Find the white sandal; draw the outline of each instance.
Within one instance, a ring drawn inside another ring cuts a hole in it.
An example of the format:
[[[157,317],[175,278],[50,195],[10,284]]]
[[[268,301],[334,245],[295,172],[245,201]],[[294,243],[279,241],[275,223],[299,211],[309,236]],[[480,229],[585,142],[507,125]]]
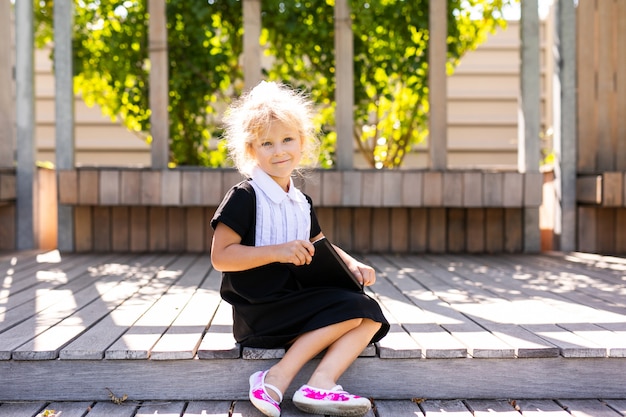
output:
[[[249,381],[250,385],[249,398],[252,404],[260,411],[268,417],[279,417],[281,412],[280,405],[283,399],[283,394],[278,388],[270,384],[265,384],[265,378],[268,372],[269,371],[258,371],[250,376]],[[274,400],[266,390],[270,389],[278,395],[279,401]]]

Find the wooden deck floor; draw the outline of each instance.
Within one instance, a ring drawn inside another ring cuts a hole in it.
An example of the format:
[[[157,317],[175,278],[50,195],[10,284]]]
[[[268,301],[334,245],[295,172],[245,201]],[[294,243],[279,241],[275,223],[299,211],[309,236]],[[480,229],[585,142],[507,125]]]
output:
[[[583,254],[477,256],[463,255],[369,255],[365,258],[378,269],[378,283],[369,290],[381,303],[393,329],[378,345],[369,347],[340,381],[348,389],[376,399],[379,411],[392,406],[420,412],[410,398],[469,399],[518,398],[626,399],[626,259]],[[271,365],[284,352],[248,349],[241,351],[231,336],[230,307],[219,298],[220,274],[212,269],[207,255],[133,254],[60,254],[53,252],[7,254],[0,256],[0,404],[0,416],[13,407],[33,406],[32,416],[48,405],[40,401],[89,401],[85,403],[64,403],[79,407],[108,407],[109,390],[136,403],[126,416],[139,415],[144,400],[170,401],[166,405],[192,411],[203,400],[217,400],[207,404],[223,406],[246,398],[248,374]],[[456,402],[456,406],[474,409],[471,402]],[[606,403],[594,400],[586,404],[605,407]],[[304,375],[293,382],[295,386],[304,382]],[[549,401],[550,406],[564,403]]]
[[[617,417],[626,415],[626,401],[622,400],[589,400],[426,400],[421,402],[408,400],[402,401],[374,401],[375,407],[364,417],[431,417],[435,416],[480,417]],[[248,401],[178,401],[172,402],[160,401],[130,402],[119,405],[109,402],[24,402],[0,403],[0,417],[42,417],[47,410],[49,417],[145,417],[157,415],[163,417],[264,417]],[[283,404],[281,417],[304,417],[313,415],[300,412],[288,401]]]

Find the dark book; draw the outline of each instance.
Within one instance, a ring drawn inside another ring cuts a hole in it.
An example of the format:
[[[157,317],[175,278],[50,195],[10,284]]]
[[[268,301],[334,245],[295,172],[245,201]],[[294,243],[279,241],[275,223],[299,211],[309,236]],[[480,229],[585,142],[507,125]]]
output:
[[[310,264],[299,266],[291,265],[291,269],[295,274],[298,281],[304,287],[336,287],[359,291],[363,292],[363,286],[361,285],[332,245],[325,237],[314,242],[315,252]]]

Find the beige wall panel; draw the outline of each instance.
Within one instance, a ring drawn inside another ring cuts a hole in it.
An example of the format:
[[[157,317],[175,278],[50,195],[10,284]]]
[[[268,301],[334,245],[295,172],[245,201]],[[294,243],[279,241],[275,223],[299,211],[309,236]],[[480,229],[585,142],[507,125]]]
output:
[[[84,125],[85,124],[76,126],[76,136],[82,139],[77,139],[76,150],[87,149],[113,149],[136,150],[145,150],[149,151],[148,145],[132,133],[123,128],[115,125],[102,126]],[[53,125],[38,125],[36,129],[37,144],[39,148],[50,149],[54,148],[55,129]]]

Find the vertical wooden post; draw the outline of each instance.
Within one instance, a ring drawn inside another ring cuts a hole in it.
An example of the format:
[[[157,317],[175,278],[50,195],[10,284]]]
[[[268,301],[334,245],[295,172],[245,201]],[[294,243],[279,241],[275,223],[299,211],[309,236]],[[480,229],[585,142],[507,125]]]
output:
[[[13,53],[11,41],[11,3],[3,0],[0,4],[0,56],[4,57],[0,63],[0,167],[13,167],[15,155],[14,121],[13,83],[12,85],[13,69]]]
[[[540,128],[540,84],[541,80],[540,67],[540,54],[538,0],[524,0],[521,4],[521,14],[520,31],[521,43],[520,100],[518,113],[519,117],[518,144],[518,168],[520,172],[535,171],[539,170],[540,150],[539,142]]]
[[[576,55],[576,35],[577,27],[574,0],[559,0],[556,4],[556,44],[555,83],[559,86],[555,91],[555,103],[556,107],[554,123],[555,127],[554,146],[556,154],[555,174],[558,185],[556,190],[559,203],[556,208],[555,219],[555,234],[558,240],[557,249],[563,251],[576,251],[576,237],[577,213],[576,206],[577,130]]]
[[[429,101],[430,105],[429,120],[429,134],[430,170],[445,170],[447,166],[447,75],[446,71],[447,51],[447,1],[429,1]]]
[[[335,115],[337,135],[336,155],[337,159],[337,168],[341,170],[349,170],[353,168],[354,147],[353,142],[354,118],[353,110],[354,102],[354,85],[353,40],[352,23],[350,15],[350,9],[348,0],[336,0],[334,11],[335,33],[336,93],[335,91],[336,109]]]
[[[244,85],[245,83],[245,89],[249,90],[258,84],[261,80],[261,57],[262,51],[259,43],[259,39],[261,35],[261,0],[243,0],[243,24],[244,28],[243,41]]]
[[[72,42],[73,0],[55,0],[54,5],[54,39],[55,51],[54,55],[55,81],[55,117],[56,127],[55,151],[57,174],[57,185],[58,183],[58,171],[73,169],[75,165],[75,147],[73,75]],[[62,251],[74,251],[74,223],[72,206],[58,204],[57,213],[57,241],[58,249]]]
[[[149,20],[149,32],[150,88],[149,98],[151,113],[151,132],[152,140],[151,151],[152,169],[166,169],[169,161],[169,126],[168,103],[169,87],[167,41],[166,12],[166,0],[148,0]]]
[[[16,204],[17,212],[17,233],[16,246],[18,250],[34,249],[34,203],[33,186],[35,181],[34,104],[34,46],[33,5],[32,1],[24,0],[17,0],[15,5],[16,17],[16,114],[17,136],[17,163],[16,176],[17,200]]]

